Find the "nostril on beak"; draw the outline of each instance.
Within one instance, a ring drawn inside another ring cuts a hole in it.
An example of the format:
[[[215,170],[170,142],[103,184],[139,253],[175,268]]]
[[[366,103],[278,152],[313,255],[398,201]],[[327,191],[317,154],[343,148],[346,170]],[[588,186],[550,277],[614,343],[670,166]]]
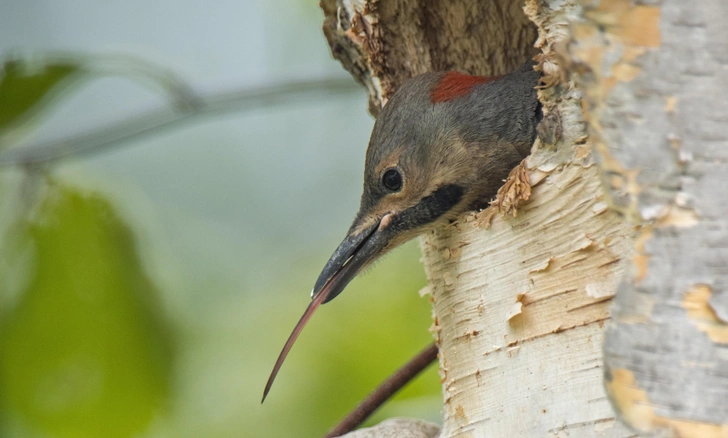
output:
[[[388,227],[394,218],[394,214],[392,213],[388,213],[382,218],[378,227],[379,232],[380,231]]]

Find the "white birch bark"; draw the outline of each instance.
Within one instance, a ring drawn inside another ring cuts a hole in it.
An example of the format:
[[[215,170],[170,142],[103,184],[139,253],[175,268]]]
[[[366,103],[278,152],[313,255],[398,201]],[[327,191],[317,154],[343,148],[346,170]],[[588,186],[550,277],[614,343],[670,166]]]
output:
[[[373,115],[404,79],[424,71],[453,69],[484,75],[505,73],[536,53],[547,82],[540,94],[546,114],[531,156],[510,175],[495,205],[483,212],[464,215],[459,222],[421,238],[434,318],[433,331],[439,346],[444,399],[441,437],[625,437],[640,433],[693,437],[728,437],[728,319],[727,264],[728,204],[719,201],[728,188],[728,99],[728,5],[721,0],[694,2],[613,0],[534,0],[520,1],[327,0],[322,3],[327,15],[324,30],[335,57],[369,89]],[[384,427],[359,432],[374,436],[400,436]],[[416,432],[420,423],[412,420],[412,437],[434,435]]]
[[[541,36],[538,43],[542,64],[554,86],[540,93],[548,113],[546,131],[560,127],[561,135],[541,135],[530,157],[513,173],[499,195],[499,204],[422,239],[425,266],[430,280],[444,394],[443,437],[588,436],[625,437],[633,434],[617,421],[603,387],[602,346],[605,324],[609,318],[609,307],[622,271],[632,252],[632,231],[620,217],[607,208],[583,122],[579,90],[570,82],[565,82],[560,50],[568,44],[570,22],[577,11],[573,4],[562,2],[556,9],[529,1],[526,11],[539,25]],[[558,137],[554,144],[544,144],[542,140]],[[499,208],[508,214],[502,216],[493,211]]]

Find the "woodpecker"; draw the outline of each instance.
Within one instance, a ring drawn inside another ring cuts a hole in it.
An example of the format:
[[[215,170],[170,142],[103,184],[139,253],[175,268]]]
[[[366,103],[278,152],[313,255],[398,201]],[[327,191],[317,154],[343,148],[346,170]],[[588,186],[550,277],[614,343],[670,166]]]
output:
[[[540,77],[532,62],[528,62],[519,69],[502,77],[471,76],[457,72],[430,72],[412,78],[401,86],[383,108],[375,123],[366,154],[363,192],[359,210],[346,236],[325,265],[311,293],[312,301],[292,332],[278,358],[264,391],[264,401],[287,354],[305,325],[319,306],[334,299],[359,272],[383,254],[424,232],[454,220],[464,212],[486,207],[512,169],[529,154],[542,113],[536,90]]]

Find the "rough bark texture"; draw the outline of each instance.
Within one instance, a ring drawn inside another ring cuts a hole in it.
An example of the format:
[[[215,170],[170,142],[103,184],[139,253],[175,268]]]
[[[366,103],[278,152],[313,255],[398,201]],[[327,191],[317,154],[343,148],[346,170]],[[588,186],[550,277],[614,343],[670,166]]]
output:
[[[531,156],[511,174],[494,206],[422,239],[425,266],[430,281],[445,400],[442,436],[590,436],[621,437],[633,434],[617,421],[602,385],[602,342],[610,305],[624,262],[631,255],[632,231],[618,216],[607,208],[584,129],[579,91],[563,78],[562,51],[567,45],[569,24],[577,10],[569,2],[539,3],[527,2],[526,12],[539,26],[539,59],[551,86],[539,93],[548,114]]]
[[[720,0],[697,2],[612,0],[526,0],[461,0],[324,0],[325,33],[334,55],[370,91],[370,110],[374,115],[404,80],[423,71],[453,69],[483,75],[503,74],[535,53],[546,82],[539,94],[546,114],[530,157],[511,173],[492,208],[463,216],[457,223],[420,238],[434,316],[433,332],[439,344],[444,400],[441,437],[579,436],[627,437],[638,431],[688,437],[728,436],[728,315],[726,221],[728,204],[721,202],[728,172],[727,102],[723,91],[728,80],[728,7]],[[599,151],[599,165],[594,164],[593,148]],[[609,322],[612,301],[615,321]]]
[[[459,0],[321,0],[326,17],[323,28],[333,54],[354,77],[368,88],[370,99],[369,111],[376,116],[385,102],[407,78],[429,71],[455,70],[487,76],[500,75],[513,70],[535,53],[532,44],[536,37],[536,29],[523,14],[520,1],[508,0],[481,1]]]
[[[573,27],[578,45],[572,45],[572,53],[587,65],[583,80],[587,94],[591,137],[596,146],[610,204],[626,218],[641,226],[629,275],[621,283],[605,345],[606,384],[613,401],[623,420],[639,431],[681,437],[728,437],[728,204],[723,200],[728,189],[728,107],[726,89],[728,74],[728,4],[724,0],[631,2],[627,0],[585,2],[584,20]]]

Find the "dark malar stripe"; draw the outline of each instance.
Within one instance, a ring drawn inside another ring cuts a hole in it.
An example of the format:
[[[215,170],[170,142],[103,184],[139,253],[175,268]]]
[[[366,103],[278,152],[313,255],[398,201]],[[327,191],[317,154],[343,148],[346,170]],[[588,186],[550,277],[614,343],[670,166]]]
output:
[[[397,222],[393,226],[393,231],[401,231],[418,227],[432,222],[439,218],[459,203],[462,198],[464,191],[463,187],[453,184],[441,186],[431,194],[421,199],[418,204],[403,211],[400,215]]]

